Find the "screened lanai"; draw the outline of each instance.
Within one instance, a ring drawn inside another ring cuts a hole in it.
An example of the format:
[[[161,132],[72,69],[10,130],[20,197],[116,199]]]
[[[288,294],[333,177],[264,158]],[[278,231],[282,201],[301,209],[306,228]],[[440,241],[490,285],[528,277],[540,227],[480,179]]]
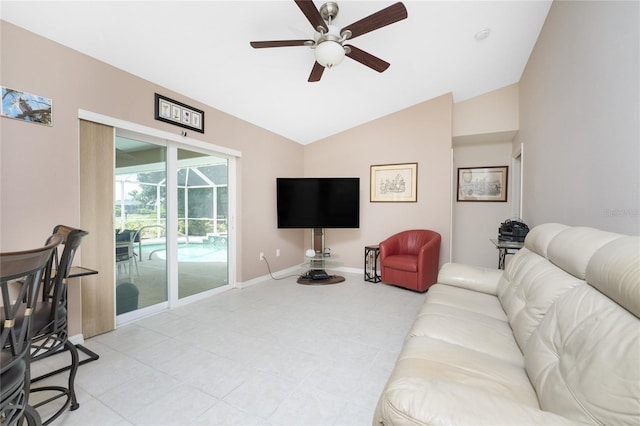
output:
[[[178,203],[178,232],[183,238],[196,237],[208,237],[213,242],[213,238],[227,233],[228,187],[227,162],[219,164],[199,165],[185,165],[179,168],[177,173]],[[115,208],[117,229],[143,229],[141,236],[145,238],[160,237],[162,233],[162,227],[166,227],[166,174],[164,170],[133,173],[126,170],[116,170],[116,203]]]

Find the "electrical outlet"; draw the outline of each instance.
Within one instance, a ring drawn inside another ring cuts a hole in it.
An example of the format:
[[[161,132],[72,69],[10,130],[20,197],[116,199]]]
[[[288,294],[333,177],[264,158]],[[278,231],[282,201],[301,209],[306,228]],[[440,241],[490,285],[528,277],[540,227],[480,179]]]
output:
[[[265,259],[265,257],[264,252],[260,252],[259,259],[261,261]]]
[[[276,249],[276,257],[279,257],[280,255],[280,249]]]

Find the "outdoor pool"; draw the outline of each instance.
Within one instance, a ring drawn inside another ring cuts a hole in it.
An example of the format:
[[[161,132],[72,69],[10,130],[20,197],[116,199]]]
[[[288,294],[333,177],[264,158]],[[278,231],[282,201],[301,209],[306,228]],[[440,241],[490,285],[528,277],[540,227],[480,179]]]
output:
[[[228,260],[226,247],[215,246],[207,244],[197,243],[191,243],[187,244],[180,244],[178,248],[178,262],[227,262]],[[142,255],[143,261],[148,259],[152,252],[152,259],[155,258],[166,260],[166,248],[164,244],[142,245]]]

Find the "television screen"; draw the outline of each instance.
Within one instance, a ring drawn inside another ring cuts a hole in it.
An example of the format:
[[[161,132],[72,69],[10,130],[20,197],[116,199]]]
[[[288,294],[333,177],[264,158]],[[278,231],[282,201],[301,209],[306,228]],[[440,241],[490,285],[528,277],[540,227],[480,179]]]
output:
[[[277,178],[277,216],[278,228],[359,228],[359,178]]]

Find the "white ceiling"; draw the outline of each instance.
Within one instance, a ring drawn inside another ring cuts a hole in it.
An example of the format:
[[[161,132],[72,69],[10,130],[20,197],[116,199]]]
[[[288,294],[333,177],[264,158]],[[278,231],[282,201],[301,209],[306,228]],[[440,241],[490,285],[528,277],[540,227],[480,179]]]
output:
[[[307,144],[402,109],[450,92],[457,102],[518,82],[549,10],[551,0],[521,1],[403,1],[409,13],[407,19],[355,38],[350,43],[392,64],[388,70],[380,74],[347,57],[338,67],[325,70],[320,83],[307,83],[314,61],[313,51],[306,47],[252,49],[250,41],[312,38],[313,29],[294,1],[13,1],[1,0],[1,18],[136,75],[302,144]],[[390,1],[344,1],[338,1],[340,12],[334,24],[343,27],[394,3]],[[490,29],[490,37],[478,42],[473,35],[485,28]],[[206,128],[215,128],[215,123],[207,122]],[[323,2],[316,0],[318,8]]]

